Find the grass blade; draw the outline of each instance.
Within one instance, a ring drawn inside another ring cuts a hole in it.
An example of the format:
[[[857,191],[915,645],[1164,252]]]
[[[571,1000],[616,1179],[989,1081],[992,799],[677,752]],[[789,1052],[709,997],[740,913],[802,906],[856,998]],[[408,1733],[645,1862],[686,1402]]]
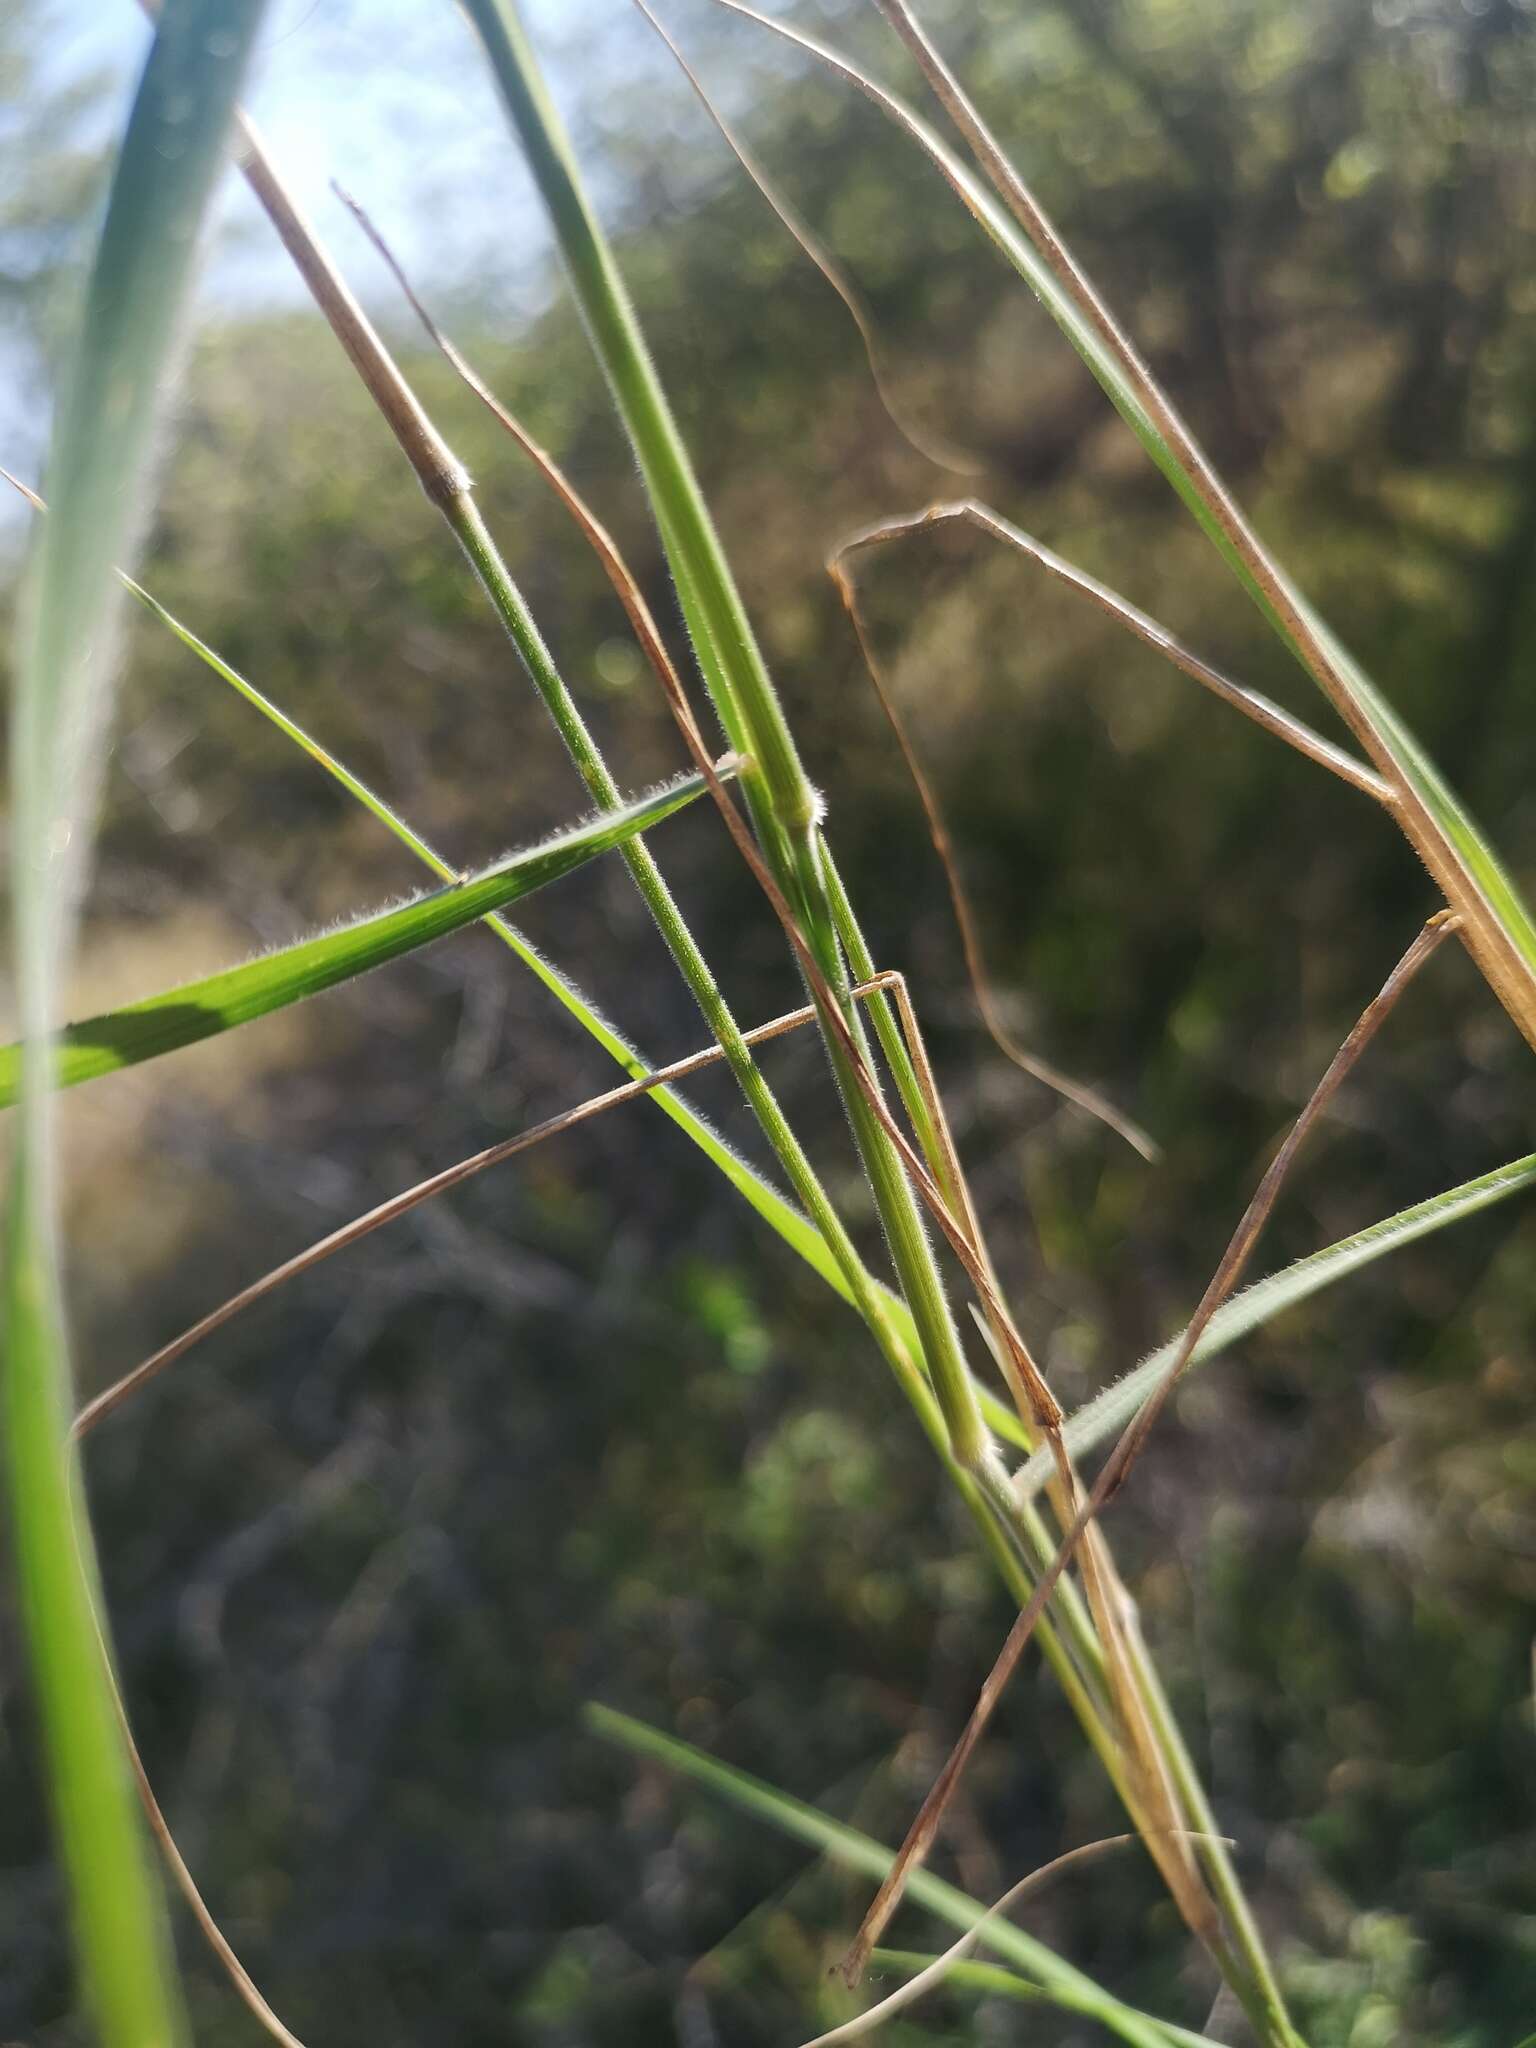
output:
[[[1245,1289],[1216,1311],[1191,1355],[1192,1366],[1214,1356],[1285,1311],[1388,1254],[1536,1185],[1536,1154],[1531,1154],[1386,1218]],[[1120,1432],[1153,1394],[1176,1357],[1183,1339],[1178,1335],[1082,1407],[1065,1424],[1066,1438],[1075,1456],[1083,1454]],[[1048,1457],[1037,1452],[1014,1479],[1015,1488],[1025,1496],[1036,1494],[1050,1479],[1054,1470]]]
[[[53,1056],[54,1086],[67,1087],[168,1053],[250,1022],[343,983],[473,923],[569,873],[667,817],[696,798],[704,786],[698,776],[688,776],[632,804],[503,861],[475,877],[313,939],[299,942],[244,964],[70,1026],[59,1032]],[[14,1045],[0,1049],[0,1108],[16,1098],[24,1048]]]
[[[1084,2007],[1060,1987],[1049,1990],[1024,1978],[1015,1971],[1001,1965],[968,1959],[951,1962],[945,1977],[955,1987],[973,1990],[982,1995],[1003,1995],[1025,2004],[1051,2003],[1065,2010],[1084,2012]],[[939,1958],[928,1954],[878,1948],[871,1959],[877,1967],[915,1974],[931,1967]],[[1213,2038],[1167,2022],[1156,2022],[1171,2048],[1207,2048]]]
[[[322,768],[440,879],[451,880],[456,871],[391,805],[134,580],[123,576],[123,585],[170,634]],[[858,1306],[842,1266],[817,1225],[730,1148],[709,1123],[670,1087],[656,1087],[647,1093],[778,1236],[848,1304]],[[502,917],[491,914],[484,922],[634,1081],[650,1074],[650,1064],[603,1016],[575,984]],[[899,1349],[914,1361],[920,1357],[915,1329],[904,1301],[872,1275],[869,1280],[882,1318],[895,1330]],[[1027,1451],[1033,1442],[1008,1405],[978,1386],[976,1393],[995,1432]],[[1,468],[0,472],[40,513],[47,509],[38,495]]]
[[[671,1088],[658,1088],[650,1094],[660,1110],[690,1139],[765,1222],[846,1301],[853,1302],[852,1289],[828,1243],[816,1224],[735,1153],[702,1116]],[[332,777],[441,880],[452,880],[455,870],[398,812],[147,592],[132,581],[127,587],[165,628]],[[649,1072],[649,1062],[605,1019],[574,982],[540,954],[529,940],[499,915],[490,916],[486,925],[534,974],[562,1006],[633,1080]],[[893,1314],[898,1306],[887,1290],[879,1290]]]
[[[547,94],[513,0],[465,0],[554,227],[577,298],[641,470],[697,657],[729,738],[750,759],[742,782],[757,830],[758,847],[741,831],[737,844],[769,898],[817,1001],[829,1061],[845,1105],[906,1302],[916,1324],[950,1463],[986,1501],[1013,1541],[1029,1542],[974,1392],[941,1272],[918,1205],[918,1194],[982,1300],[1009,1355],[1019,1396],[1058,1454],[1064,1504],[1076,1499],[1076,1483],[1057,1426],[1061,1411],[995,1286],[988,1259],[888,1110],[857,1018],[846,999],[847,959],[857,961],[864,943],[856,928],[839,935],[816,794],[811,788],[610,250],[582,186],[573,152]],[[1117,1644],[1121,1630],[1104,1574],[1085,1552],[1085,1582],[1096,1628],[1109,1652],[1106,1675],[1126,1737],[1111,1767],[1155,1858],[1171,1856],[1163,1819],[1177,1820],[1156,1738]],[[1230,1967],[1216,1909],[1195,1877],[1186,1851],[1165,1871],[1182,1914],[1227,1972]]]
[[[379,406],[430,499],[438,506],[505,628],[589,791],[601,806],[618,802],[617,786],[476,504],[470,480],[437,432],[286,190],[247,121],[244,170],[341,345]],[[865,1265],[759,1068],[754,1063],[712,971],[649,851],[639,840],[624,849],[626,864],[695,1000],[837,1271],[841,1289],[863,1317],[929,1428],[932,1403],[906,1338],[883,1308],[883,1292]],[[752,859],[757,856],[718,778],[643,596],[609,536],[555,466],[449,348],[449,358],[516,438],[594,547],[672,704],[686,743],[730,830],[740,830]],[[403,284],[399,268],[360,208],[348,202]],[[691,1120],[710,1157],[728,1158],[711,1133]],[[752,1182],[737,1165],[724,1168],[752,1200]],[[614,1050],[621,1043],[596,1022],[590,1027]],[[535,960],[535,968],[558,995],[559,980]],[[524,944],[504,925],[503,934],[519,952]],[[633,1076],[639,1062],[623,1060]]]
[[[111,567],[134,543],[164,385],[200,225],[219,170],[233,101],[263,11],[259,0],[166,0],[119,155],[74,354],[60,395],[49,471],[57,512],[42,536],[25,598],[13,718],[13,904],[17,991],[23,1035],[22,1094],[6,1227],[4,1435],[20,1609],[38,1698],[56,1832],[66,1879],[79,1972],[97,2035],[108,2048],[165,2048],[185,2037],[161,1902],[151,1874],[98,1628],[99,1586],[68,1433],[72,1396],[58,1266],[48,1078],[53,1002],[91,842],[101,714],[110,682],[116,591]]]
[[[596,1703],[588,1703],[584,1717],[594,1733],[687,1776],[724,1799],[824,1853],[832,1862],[864,1874],[882,1877],[895,1861],[894,1853],[871,1838],[775,1788],[637,1720]],[[966,1931],[978,1928],[981,1942],[1027,1973],[1045,1997],[1091,2017],[1134,2048],[1159,2048],[1200,2042],[1205,2039],[1126,2006],[1043,1944],[1007,1921],[987,1917],[987,1908],[957,1888],[923,1871],[912,1877],[910,1896],[942,1920]]]

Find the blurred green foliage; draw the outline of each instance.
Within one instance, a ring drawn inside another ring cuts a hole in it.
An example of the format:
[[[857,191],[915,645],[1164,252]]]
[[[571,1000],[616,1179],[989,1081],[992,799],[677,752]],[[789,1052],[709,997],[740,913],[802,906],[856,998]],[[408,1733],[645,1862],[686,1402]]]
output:
[[[862,1333],[643,1104],[570,1136],[330,1263],[190,1358],[91,1445],[90,1474],[128,1690],[151,1772],[208,1898],[279,2011],[314,2041],[763,2042],[802,2038],[863,1892],[582,1735],[574,1710],[595,1693],[895,1840],[992,1657],[1007,1611]],[[947,478],[905,449],[879,412],[841,308],[744,184],[678,81],[662,105],[603,109],[602,148],[633,194],[625,262],[883,961],[907,968],[1020,1319],[1075,1402],[1186,1317],[1278,1131],[1431,902],[1425,878],[1384,820],[976,537],[935,536],[864,572],[880,646],[948,810],[1000,988],[1027,1039],[1121,1100],[1167,1148],[1155,1170],[1019,1078],[981,1036],[916,806],[820,567],[829,545],[863,520],[972,488],[1241,676],[1322,721],[1056,336],[943,192],[864,107],[700,7],[678,19],[707,73],[751,99],[755,146],[868,291],[910,407],[985,461],[981,478]],[[1536,864],[1527,734],[1536,632],[1536,23],[1515,0],[1087,0],[1030,6],[925,8],[1044,198],[1311,594],[1386,687],[1525,877]],[[1151,1637],[1318,2048],[1415,2042],[1513,2048],[1536,2005],[1531,1826],[1535,1221],[1512,1206],[1305,1306],[1193,1382],[1114,1516]],[[572,815],[576,784],[463,566],[315,321],[229,316],[201,336],[145,582],[457,858],[477,862]],[[320,1006],[69,1100],[78,1217],[117,1249],[75,1273],[84,1356],[101,1383],[258,1271],[412,1178],[608,1083],[607,1070],[491,941],[472,933]],[[144,992],[415,880],[400,851],[179,649],[136,627],[93,915],[92,1007]],[[1447,953],[1410,997],[1288,1193],[1262,1258],[1276,1264],[1530,1146],[1526,1053],[1465,962]],[[580,542],[438,362],[411,362],[614,762],[633,785],[678,766],[681,752]],[[1031,1667],[984,1748],[941,1860],[981,1895],[1118,1819],[1066,1707]],[[625,453],[569,310],[509,336],[461,295],[455,335],[610,519],[665,620],[676,618]],[[1145,1869],[1120,1859],[1042,1895],[1029,1924],[1123,1996],[1200,2027],[1212,1989]],[[77,2040],[27,1760],[34,1731],[7,1671],[0,2026],[40,2043]],[[655,1058],[696,1045],[699,1027],[617,866],[527,925]],[[659,849],[744,1021],[799,1000],[776,930],[699,812]],[[765,1055],[834,1182],[852,1184],[846,1134],[808,1042]],[[1001,2039],[1013,2008],[955,1995],[890,2039]],[[244,2041],[250,2027],[188,1934],[198,2039]],[[748,1119],[716,1075],[694,1094],[750,1152]],[[836,30],[896,71],[872,13],[838,9]],[[1031,2039],[1078,2043],[1082,2027],[1030,2011]]]

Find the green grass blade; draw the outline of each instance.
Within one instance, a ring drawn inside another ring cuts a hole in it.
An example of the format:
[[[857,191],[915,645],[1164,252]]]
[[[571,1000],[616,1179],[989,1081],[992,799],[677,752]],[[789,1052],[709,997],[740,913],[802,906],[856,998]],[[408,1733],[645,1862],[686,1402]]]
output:
[[[1216,1312],[1193,1354],[1191,1365],[1202,1363],[1288,1309],[1386,1255],[1536,1185],[1536,1154],[1532,1154],[1395,1214],[1300,1261],[1236,1295]],[[1180,1340],[1177,1336],[1078,1410],[1065,1425],[1066,1442],[1076,1457],[1118,1434],[1151,1395],[1178,1352]],[[1053,1475],[1050,1457],[1036,1453],[1016,1477],[1015,1488],[1027,1495],[1037,1494]]]
[[[126,587],[164,628],[317,763],[439,878],[450,881],[456,871],[392,806],[137,583],[125,578]],[[851,1289],[824,1237],[809,1218],[734,1152],[712,1127],[672,1088],[657,1088],[647,1097],[682,1130],[771,1228],[845,1300],[852,1303]],[[526,965],[566,1010],[632,1078],[647,1072],[648,1062],[602,1015],[575,983],[541,955],[527,938],[498,915],[485,919],[489,928]],[[882,1290],[888,1309],[896,1299]]]
[[[336,986],[465,927],[560,878],[673,814],[702,793],[703,779],[694,774],[623,808],[503,861],[475,877],[313,939],[298,942],[236,967],[66,1027],[57,1037],[53,1055],[54,1086],[67,1087],[165,1054],[240,1026]],[[16,1099],[22,1064],[22,1046],[0,1048],[0,1108]]]
[[[951,1963],[946,1971],[945,1984],[987,1995],[1003,1995],[1025,2004],[1046,2002],[1091,2018],[1098,2015],[1063,1987],[1048,1988],[1032,1982],[1004,1966],[966,1958]],[[914,1975],[931,1966],[938,1958],[931,1955],[879,1948],[872,1952],[872,1965]],[[1172,2048],[1211,2048],[1212,2038],[1167,2022],[1155,2021],[1162,2039]]]
[[[323,769],[437,876],[449,880],[455,871],[397,811],[139,584],[125,577],[125,587],[165,629]],[[658,1087],[647,1096],[683,1131],[775,1233],[845,1301],[854,1306],[852,1290],[834,1254],[816,1224],[741,1158],[674,1089]],[[634,1078],[647,1072],[647,1062],[584,996],[579,987],[543,957],[523,934],[494,914],[484,921],[614,1060]],[[975,1393],[993,1433],[1027,1451],[1034,1443],[1010,1405],[978,1385]],[[907,1350],[916,1358],[920,1351],[909,1310],[895,1293],[877,1280],[872,1282],[884,1312],[895,1325]],[[4,1055],[0,1055],[0,1106],[4,1105]],[[862,967],[854,963],[861,979],[872,978]]]
[[[110,683],[117,595],[111,565],[130,550],[141,513],[158,414],[200,225],[222,163],[233,99],[262,11],[260,0],[166,0],[119,155],[72,360],[60,393],[48,473],[57,513],[42,535],[25,594],[12,725],[13,912],[17,993],[25,1049],[6,1234],[4,1434],[19,1605],[37,1694],[53,1811],[84,1998],[105,2048],[168,2048],[186,2036],[161,1902],[151,1871],[98,1630],[99,1585],[67,1429],[73,1405],[57,1257],[48,1042],[59,970],[67,954],[91,840],[102,712]]]
[[[662,1763],[778,1829],[818,1849],[842,1867],[882,1878],[896,1858],[884,1845],[775,1788],[633,1718],[594,1702],[583,1710],[589,1727],[599,1736]],[[1188,2043],[1202,2040],[1127,2006],[1036,1939],[1000,1917],[981,1926],[979,1938],[987,1947],[1028,1973],[1044,1995],[1094,2019],[1135,2048],[1167,2048],[1170,2042]],[[986,1907],[931,1873],[915,1872],[908,1887],[911,1898],[951,1925],[968,1931],[984,1918]]]
[[[1376,763],[1403,791],[1397,819],[1467,927],[1466,939],[1495,992],[1528,1039],[1536,1046],[1536,924],[1490,844],[1395,712],[1260,542],[1183,422],[1097,298],[1052,230],[1050,261],[1020,228],[1006,208],[907,103],[820,40],[734,0],[719,1],[795,44],[869,96],[925,153],[1006,259],[1030,286],[1268,623],[1332,702]]]

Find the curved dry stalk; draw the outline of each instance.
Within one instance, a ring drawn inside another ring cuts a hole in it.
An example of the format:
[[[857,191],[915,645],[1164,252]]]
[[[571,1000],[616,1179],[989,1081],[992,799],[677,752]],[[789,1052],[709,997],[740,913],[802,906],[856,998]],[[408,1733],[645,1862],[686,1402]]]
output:
[[[1095,578],[1071,564],[985,504],[969,499],[930,505],[919,513],[883,520],[861,529],[840,544],[828,567],[841,584],[839,567],[850,555],[947,522],[964,522],[1012,547],[1060,581],[1081,594],[1208,691],[1305,756],[1394,812],[1400,803],[1396,792],[1384,778],[1259,692],[1237,682],[1185,646],[1168,629]]]
[[[229,1942],[206,1903],[180,1851],[149,1778],[137,1745],[106,1639],[98,1619],[95,1632],[106,1683],[119,1726],[129,1767],[148,1829],[196,1923],[243,2003],[262,2027],[283,2048],[305,2048],[305,2044],[288,2028],[270,2005]]]
[[[861,2014],[805,2043],[803,2048],[833,2048],[833,2044],[854,2040],[885,2022],[939,1986],[952,1969],[973,1951],[990,1923],[1066,1871],[1119,1849],[1146,1841],[1141,1834],[1122,1834],[1077,1846],[1032,1871],[1003,1894],[958,1940],[898,1989]],[[1211,1839],[1195,1831],[1180,1830],[1187,1840]]]
[[[727,1058],[725,1051],[717,1044],[612,1088],[418,1182],[336,1229],[247,1285],[85,1404],[74,1419],[72,1435],[80,1438],[193,1347],[285,1283],[440,1194],[545,1141],[658,1088],[686,1078]],[[748,1045],[766,1042],[812,1021],[816,1011],[808,1005],[744,1032]],[[853,990],[854,997],[866,997],[901,980],[889,973]]]
[[[1160,1157],[1160,1148],[1143,1128],[1121,1112],[1101,1092],[1075,1080],[1025,1048],[1008,1029],[995,998],[974,911],[960,873],[958,858],[939,801],[885,680],[845,557],[865,541],[862,536],[846,543],[828,560],[827,568],[849,620],[876,697],[896,739],[923,810],[932,846],[945,876],[971,986],[985,1028],[1001,1052],[1018,1068],[1111,1129],[1151,1164]]]
[[[519,446],[590,545],[679,721],[686,720],[685,737],[691,732],[702,749],[704,742],[684,686],[654,616],[633,573],[607,528],[566,476],[561,467],[524,424],[491,390],[423,303],[391,247],[360,202],[335,179],[331,187],[391,273],[426,334],[464,384]]]
[[[1257,606],[1306,669],[1387,780],[1397,798],[1396,819],[1460,920],[1460,939],[1522,1035],[1536,1047],[1536,927],[1491,850],[1389,706],[1269,552],[1186,422],[988,128],[960,81],[915,17],[907,0],[874,0],[906,46],[987,178],[1027,237],[1055,292],[1061,295],[1122,392],[1110,394],[1134,427],[1137,413],[1168,458],[1165,462],[1143,441]],[[916,116],[843,59],[842,74],[876,99],[912,133]],[[754,13],[739,0],[718,0],[737,13]],[[753,16],[784,34],[783,25]]]
[[[1099,1478],[1105,1503],[1119,1490],[1191,1360],[1215,1312],[1237,1284],[1267,1222],[1291,1166],[1305,1140],[1413,978],[1444,941],[1461,929],[1459,915],[1444,909],[1431,916],[1347,1036],[1260,1181],[1156,1391],[1124,1431]]]
[[[989,466],[983,459],[918,426],[906,416],[891,383],[873,316],[839,263],[781,193],[723,115],[684,54],[646,0],[632,1],[669,51],[721,137],[777,218],[843,303],[859,335],[876,395],[893,427],[921,458],[958,475],[981,476]]]
[[[262,2027],[283,2048],[305,2048],[305,2044],[288,2028],[267,2001],[222,1931],[206,1903],[178,1847],[146,1773],[114,1681],[114,1691],[129,1762],[149,1830],[192,1916],[243,2003]]]
[[[1097,1514],[1122,1484],[1175,1387],[1212,1315],[1235,1285],[1271,1213],[1285,1177],[1303,1143],[1420,968],[1459,924],[1453,913],[1441,911],[1428,920],[1344,1040],[1285,1139],[1246,1208],[1157,1391],[1124,1431],[1010,1633],[980,1692],[968,1722],[922,1806],[844,1961],[845,1976],[855,1982],[903,1893],[911,1871],[925,1859],[947,1805],[1057,1583]]]

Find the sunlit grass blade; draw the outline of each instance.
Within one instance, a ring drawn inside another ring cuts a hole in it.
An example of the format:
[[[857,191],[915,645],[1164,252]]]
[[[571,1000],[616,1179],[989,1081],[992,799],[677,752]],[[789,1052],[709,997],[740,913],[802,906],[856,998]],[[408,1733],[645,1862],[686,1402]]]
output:
[[[647,1096],[685,1134],[769,1227],[847,1303],[857,1305],[842,1266],[815,1222],[758,1173],[670,1086],[647,1090]],[[447,880],[455,871],[403,817],[309,733],[135,581],[124,578],[126,589],[187,649],[297,745],[435,874]],[[649,1072],[649,1063],[593,1006],[577,986],[504,919],[492,914],[484,922],[536,976],[568,1013],[635,1079]],[[915,1361],[922,1355],[907,1304],[873,1275],[869,1281],[883,1316],[895,1329],[900,1344]],[[979,1385],[974,1392],[995,1434],[1027,1450],[1033,1442],[1010,1405]]]
[[[426,414],[285,187],[247,121],[242,168],[343,348],[365,383],[431,501],[438,506],[509,636],[588,790],[601,805],[617,802],[617,787],[600,749],[475,501],[471,481]],[[839,1287],[868,1325],[930,1435],[943,1426],[921,1372],[915,1343],[883,1306],[887,1293],[868,1270],[793,1129],[749,1051],[711,968],[646,846],[638,839],[623,850],[626,864],[700,1010],[837,1272]],[[549,459],[471,375],[470,381],[517,438],[594,547],[668,696],[695,767],[703,774],[727,825],[752,862],[759,857],[719,779],[638,585],[600,523]],[[355,202],[349,202],[398,275],[398,267]],[[693,1121],[707,1153],[720,1160],[722,1148]],[[751,1179],[728,1167],[728,1175],[753,1199]],[[558,979],[535,963],[549,987],[559,994]],[[461,376],[470,374],[461,357],[448,351]],[[505,925],[502,933],[518,951],[523,944]],[[597,1034],[614,1047],[614,1035],[599,1027]]]
[[[175,638],[327,773],[440,879],[451,880],[456,870],[392,806],[138,583],[124,575],[123,586]],[[853,1295],[841,1265],[816,1224],[751,1167],[672,1087],[657,1087],[647,1093],[781,1239],[843,1299],[853,1305]],[[577,985],[499,915],[483,921],[632,1079],[647,1075],[650,1063],[593,1006]],[[915,1362],[921,1355],[909,1310],[899,1297],[871,1275],[870,1282],[882,1316],[894,1329],[899,1345]],[[1011,1407],[978,1385],[976,1393],[994,1432],[1026,1450],[1033,1444]],[[0,470],[40,513],[46,509],[35,492]]]
[[[1536,1185],[1536,1154],[1531,1154],[1393,1215],[1300,1261],[1244,1290],[1216,1311],[1192,1354],[1191,1365],[1208,1360],[1287,1310],[1388,1254]],[[1074,1455],[1081,1455],[1119,1433],[1153,1394],[1176,1357],[1183,1338],[1175,1337],[1082,1407],[1065,1424],[1065,1434]],[[1048,1457],[1036,1452],[1013,1482],[1022,1495],[1034,1494],[1051,1479],[1053,1468]]]
[[[1030,223],[1033,241],[993,194],[906,103],[833,48],[737,0],[717,2],[794,43],[870,97],[929,158],[1007,260],[1029,284],[1271,627],[1306,669],[1394,788],[1396,820],[1463,921],[1463,938],[1495,993],[1527,1039],[1536,1046],[1536,924],[1495,852],[1398,716],[1266,550],[1171,403],[1059,238],[947,73],[943,97],[1011,206]],[[904,6],[879,2],[910,44],[923,47],[930,78],[937,60]]]
[[[49,471],[57,512],[42,535],[25,595],[12,728],[12,890],[23,1109],[13,1143],[4,1301],[4,1433],[19,1604],[38,1701],[53,1809],[83,1991],[97,2037],[109,2048],[168,2048],[185,2034],[161,1902],[151,1873],[98,1627],[95,1559],[68,1436],[72,1399],[56,1243],[48,1048],[57,985],[88,860],[118,599],[111,565],[131,549],[141,516],[158,412],[202,218],[219,171],[233,100],[262,12],[260,0],[167,0],[124,135],[70,366],[59,393]]]
[[[64,1088],[162,1055],[238,1027],[334,987],[474,923],[566,875],[673,814],[702,793],[702,779],[690,775],[630,805],[500,862],[477,876],[320,936],[285,947],[233,968],[69,1026],[57,1035],[53,1057],[54,1085]],[[0,1049],[0,1108],[16,1099],[23,1049],[16,1045]]]
[[[846,1002],[847,962],[864,948],[856,927],[839,935],[820,823],[821,803],[810,784],[624,286],[512,0],[465,0],[548,213],[576,296],[640,468],[699,664],[729,738],[749,758],[743,784],[760,843],[736,842],[776,911],[817,1002],[830,1064],[846,1108],[904,1297],[917,1327],[931,1391],[943,1417],[942,1453],[973,1496],[985,1497],[1011,1541],[1032,1542],[1001,1473],[994,1440],[978,1403],[918,1196],[953,1251],[1006,1345],[1016,1393],[1058,1455],[1063,1501],[1076,1498],[1075,1478],[1057,1428],[1061,1410],[995,1285],[988,1257],[889,1111],[872,1070],[858,1020]],[[1084,1581],[1120,1735],[1105,1760],[1157,1859],[1169,1859],[1168,1879],[1181,1912],[1226,1972],[1233,1967],[1212,1905],[1184,1853],[1172,1850],[1163,1818],[1177,1820],[1159,1747],[1169,1743],[1151,1727],[1142,1693],[1118,1648],[1122,1629],[1096,1558],[1084,1553]],[[1085,1721],[1102,1756],[1098,1709],[1089,1701]]]
[[[775,1788],[637,1720],[599,1704],[589,1703],[584,1714],[594,1733],[675,1770],[747,1812],[820,1851],[837,1864],[865,1875],[883,1876],[895,1860],[892,1850]],[[1091,2017],[1134,2048],[1185,2048],[1204,2039],[1123,2004],[1045,1945],[1004,1919],[986,1919],[987,1907],[928,1872],[918,1872],[910,1882],[910,1897],[949,1924],[967,1931],[980,1926],[980,1941],[1029,1975],[1044,1997]]]
[[[648,1097],[684,1133],[774,1232],[846,1301],[852,1302],[852,1291],[835,1255],[815,1223],[742,1159],[698,1112],[672,1088],[657,1088]],[[311,758],[439,878],[450,880],[456,871],[390,804],[347,768],[340,760],[146,591],[130,580],[127,586],[150,613],[191,652]],[[494,914],[484,922],[614,1061],[634,1079],[650,1070],[644,1056],[607,1021],[576,984],[503,918]],[[890,1313],[904,1315],[904,1307],[876,1283]]]

